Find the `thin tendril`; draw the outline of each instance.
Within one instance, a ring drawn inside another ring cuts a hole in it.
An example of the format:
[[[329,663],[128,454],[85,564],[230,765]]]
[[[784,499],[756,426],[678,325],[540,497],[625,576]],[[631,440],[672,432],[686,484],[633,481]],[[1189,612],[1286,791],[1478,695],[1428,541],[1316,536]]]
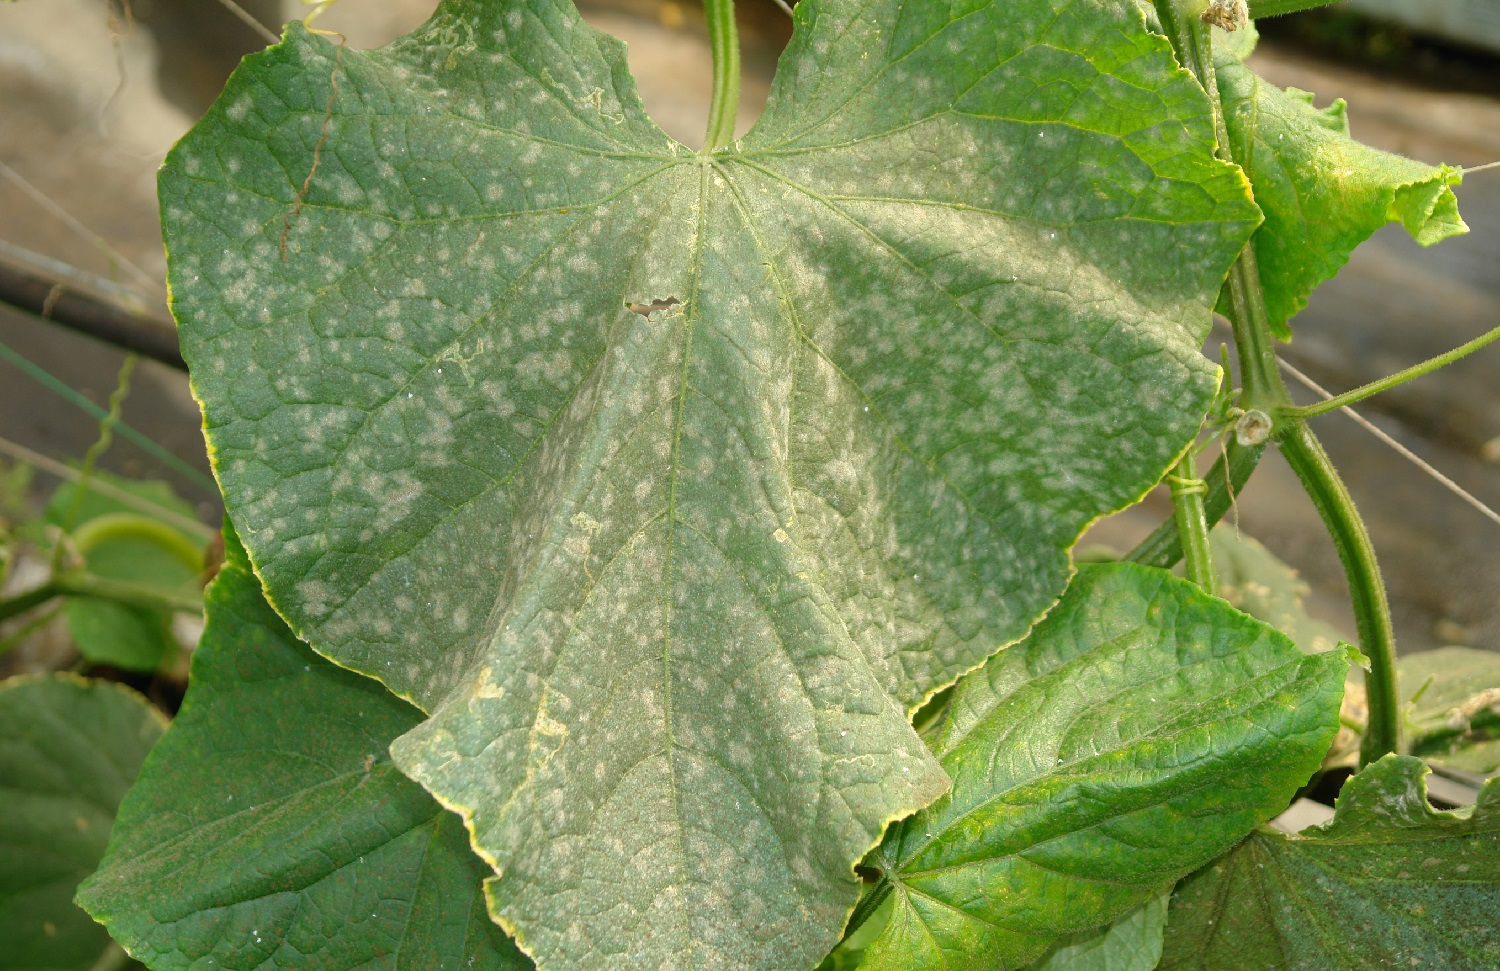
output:
[[[1466,503],[1494,522],[1500,525],[1500,514],[1421,458],[1389,435],[1349,407],[1339,409],[1373,435],[1416,466]],[[1280,367],[1310,390],[1328,400],[1334,396],[1308,376],[1284,360],[1278,357]]]
[[[1493,169],[1500,168],[1500,160],[1472,167],[1465,167],[1461,169],[1462,173],[1466,176],[1473,173]]]

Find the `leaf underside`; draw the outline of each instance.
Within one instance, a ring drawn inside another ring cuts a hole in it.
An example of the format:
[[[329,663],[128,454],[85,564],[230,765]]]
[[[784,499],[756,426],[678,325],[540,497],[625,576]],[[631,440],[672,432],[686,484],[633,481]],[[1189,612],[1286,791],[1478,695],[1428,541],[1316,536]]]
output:
[[[163,719],[138,694],[117,685],[62,675],[11,679],[0,685],[0,969],[31,971],[89,971],[110,947],[109,935],[72,902],[79,882],[94,870],[106,848],[117,807],[163,728]]]
[[[1030,971],[1154,971],[1159,961],[1170,893],[1164,889],[1111,924],[1101,928],[1076,933],[1063,938],[1042,958],[1028,967]]]
[[[447,0],[423,29],[378,52],[344,50],[295,26],[282,44],[246,61],[214,108],[172,153],[160,179],[174,306],[228,508],[275,606],[319,653],[378,679],[432,716],[394,743],[395,763],[468,821],[476,848],[495,867],[492,910],[545,967],[809,967],[831,947],[858,889],[851,868],[890,822],[933,800],[949,783],[906,719],[924,698],[1020,636],[1059,596],[1072,570],[1067,552],[1088,522],[1141,496],[1192,436],[1214,390],[1213,370],[1198,352],[1222,276],[1258,220],[1238,171],[1213,161],[1207,102],[1130,0],[933,4],[815,0],[803,3],[765,115],[746,139],[705,158],[666,138],[639,105],[620,44],[583,25],[568,0]]]
[[[532,966],[487,916],[481,885],[488,868],[470,851],[461,822],[390,765],[388,742],[418,722],[422,715],[368,679],[337,668],[299,642],[265,602],[240,544],[226,535],[226,561],[206,598],[207,624],[183,708],[123,804],[107,856],[79,893],[79,900],[136,957],[155,971],[220,968],[236,971],[437,971],[521,971]]]
[[[1435,812],[1426,802],[1425,765],[1410,756],[1388,756],[1361,771],[1344,785],[1332,822],[1294,837],[1259,829],[1235,851],[1184,881],[1173,895],[1161,971],[1258,971],[1267,967],[1297,971],[1366,971],[1371,968],[1440,968],[1446,971],[1484,971],[1500,966],[1500,931],[1494,917],[1500,910],[1500,784],[1487,782],[1470,813]]]
[[[960,681],[933,749],[953,781],[953,792],[892,830],[870,862],[890,878],[896,903],[891,920],[865,957],[869,971],[938,967],[984,971],[1018,968],[1033,960],[1061,936],[1108,924],[1223,852],[1278,812],[1315,770],[1335,733],[1348,660],[1345,651],[1304,656],[1285,636],[1163,571],[1126,564],[1084,567],[1060,603],[1028,638]]]

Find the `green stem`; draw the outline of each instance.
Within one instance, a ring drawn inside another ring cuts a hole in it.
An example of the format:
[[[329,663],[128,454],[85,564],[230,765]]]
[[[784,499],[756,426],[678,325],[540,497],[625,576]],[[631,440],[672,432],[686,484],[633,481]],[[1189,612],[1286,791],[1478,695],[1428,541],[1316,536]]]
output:
[[[177,592],[150,586],[114,580],[83,572],[66,572],[56,576],[52,582],[59,594],[86,598],[107,600],[131,606],[191,613],[202,613],[202,595]]]
[[[52,581],[32,589],[0,601],[0,623],[11,619],[47,602],[60,595],[62,591]]]
[[[16,629],[0,639],[0,657],[4,655],[24,642],[37,631],[53,621],[57,615],[59,607],[55,607],[23,623]]]
[[[1458,360],[1500,338],[1500,326],[1483,335],[1443,354],[1386,377],[1313,405],[1283,409],[1283,414],[1303,418],[1313,417],[1351,405],[1408,381],[1428,374]]]
[[[713,62],[712,99],[703,155],[711,154],[733,141],[739,97],[740,75],[740,53],[733,0],[704,0]]]
[[[1368,724],[1361,746],[1361,764],[1367,764],[1400,748],[1399,705],[1396,676],[1394,635],[1385,588],[1368,533],[1346,488],[1318,440],[1304,421],[1293,419],[1285,423],[1277,436],[1282,452],[1314,504],[1329,531],[1342,562],[1348,582],[1362,651],[1369,659],[1370,666],[1366,676]]]
[[[1247,412],[1261,411],[1272,419],[1271,436],[1275,438],[1323,518],[1343,563],[1364,653],[1371,659],[1367,683],[1369,722],[1360,751],[1364,763],[1399,748],[1399,720],[1392,625],[1385,590],[1365,526],[1325,452],[1303,420],[1289,411],[1295,406],[1279,372],[1252,239],[1239,256],[1226,282],[1231,321],[1241,366],[1241,407]],[[1201,10],[1200,0],[1157,0],[1156,5],[1181,62],[1196,75],[1209,98],[1218,140],[1218,157],[1233,162],[1212,65],[1211,34],[1195,12]]]
[[[1264,448],[1242,446],[1231,439],[1205,478],[1208,490],[1204,500],[1205,523],[1209,529],[1224,517],[1257,466]],[[1175,516],[1162,524],[1125,557],[1126,561],[1168,569],[1183,559],[1183,549]]]
[[[1187,579],[1206,592],[1214,595],[1217,585],[1209,539],[1209,527],[1206,521],[1204,497],[1207,491],[1206,482],[1197,478],[1194,454],[1191,447],[1178,463],[1169,477],[1175,522],[1185,556]]]

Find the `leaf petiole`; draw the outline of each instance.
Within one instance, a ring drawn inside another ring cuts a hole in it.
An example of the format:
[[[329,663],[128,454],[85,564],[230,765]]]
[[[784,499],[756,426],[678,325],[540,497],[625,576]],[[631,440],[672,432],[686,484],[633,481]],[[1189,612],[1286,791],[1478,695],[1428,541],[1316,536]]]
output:
[[[735,17],[734,0],[706,0],[705,6],[713,64],[713,74],[710,113],[703,151],[704,155],[710,155],[722,148],[733,140],[739,96],[740,76],[740,52]]]

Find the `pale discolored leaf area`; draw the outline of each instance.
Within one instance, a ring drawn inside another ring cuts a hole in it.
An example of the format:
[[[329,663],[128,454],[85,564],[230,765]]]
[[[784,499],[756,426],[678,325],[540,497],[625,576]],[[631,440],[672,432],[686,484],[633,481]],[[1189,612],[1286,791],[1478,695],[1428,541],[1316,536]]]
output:
[[[113,946],[108,933],[72,902],[80,881],[94,870],[104,854],[119,803],[164,727],[164,720],[142,697],[122,686],[64,675],[17,678],[0,683],[0,969],[7,971],[90,971]]]
[[[1282,90],[1261,80],[1240,59],[1254,44],[1243,41],[1216,56],[1216,70],[1233,156],[1248,174],[1266,222],[1253,240],[1273,332],[1284,340],[1292,337],[1288,321],[1307,304],[1308,294],[1343,268],[1354,248],[1388,222],[1398,222],[1424,247],[1469,231],[1460,216],[1453,187],[1461,182],[1461,172],[1450,167],[1429,165],[1369,147],[1351,138],[1345,103],[1340,98],[1321,110],[1314,105],[1314,94],[1293,89]]]
[[[1259,219],[1238,171],[1214,161],[1207,101],[1129,0],[1025,0],[989,5],[813,0],[802,4],[765,116],[746,138],[707,158],[671,141],[644,115],[619,44],[583,25],[568,0],[447,0],[423,29],[379,52],[344,51],[300,28],[240,69],[215,107],[172,153],[160,179],[175,309],[228,508],[279,612],[321,654],[377,678],[432,716],[393,744],[395,763],[468,820],[475,846],[494,868],[492,911],[545,968],[808,968],[831,948],[858,891],[852,867],[890,822],[936,799],[949,782],[906,718],[926,697],[1020,636],[1060,595],[1072,570],[1067,551],[1089,521],[1142,495],[1193,435],[1214,391],[1213,369],[1198,353],[1225,270]]]
[[[1366,971],[1373,968],[1424,968],[1448,971],[1488,971],[1500,965],[1500,933],[1494,917],[1500,909],[1500,783],[1487,782],[1474,806],[1461,813],[1436,812],[1426,801],[1426,767],[1417,758],[1391,755],[1361,770],[1343,786],[1332,821],[1292,837],[1261,828],[1230,854],[1184,881],[1173,895],[1161,971],[1259,971],[1268,967],[1293,971]]]
[[[883,871],[896,903],[889,923],[865,954],[868,971],[937,967],[989,971],[1025,967],[1062,937],[1109,924],[1236,844],[1257,825],[1276,815],[1314,772],[1335,733],[1349,654],[1340,650],[1305,657],[1285,636],[1162,570],[1116,563],[1083,568],[1062,600],[1028,637],[960,681],[933,749],[954,781],[951,794],[891,830],[867,863]]]
[[[225,563],[207,596],[207,627],[194,661],[185,705],[123,804],[107,856],[79,893],[79,900],[136,957],[155,971],[218,968],[240,971],[524,971],[532,966],[488,917],[480,884],[488,870],[469,848],[461,821],[392,767],[386,749],[391,739],[420,720],[421,714],[370,680],[334,666],[299,642],[265,602],[239,542],[227,533]]]

